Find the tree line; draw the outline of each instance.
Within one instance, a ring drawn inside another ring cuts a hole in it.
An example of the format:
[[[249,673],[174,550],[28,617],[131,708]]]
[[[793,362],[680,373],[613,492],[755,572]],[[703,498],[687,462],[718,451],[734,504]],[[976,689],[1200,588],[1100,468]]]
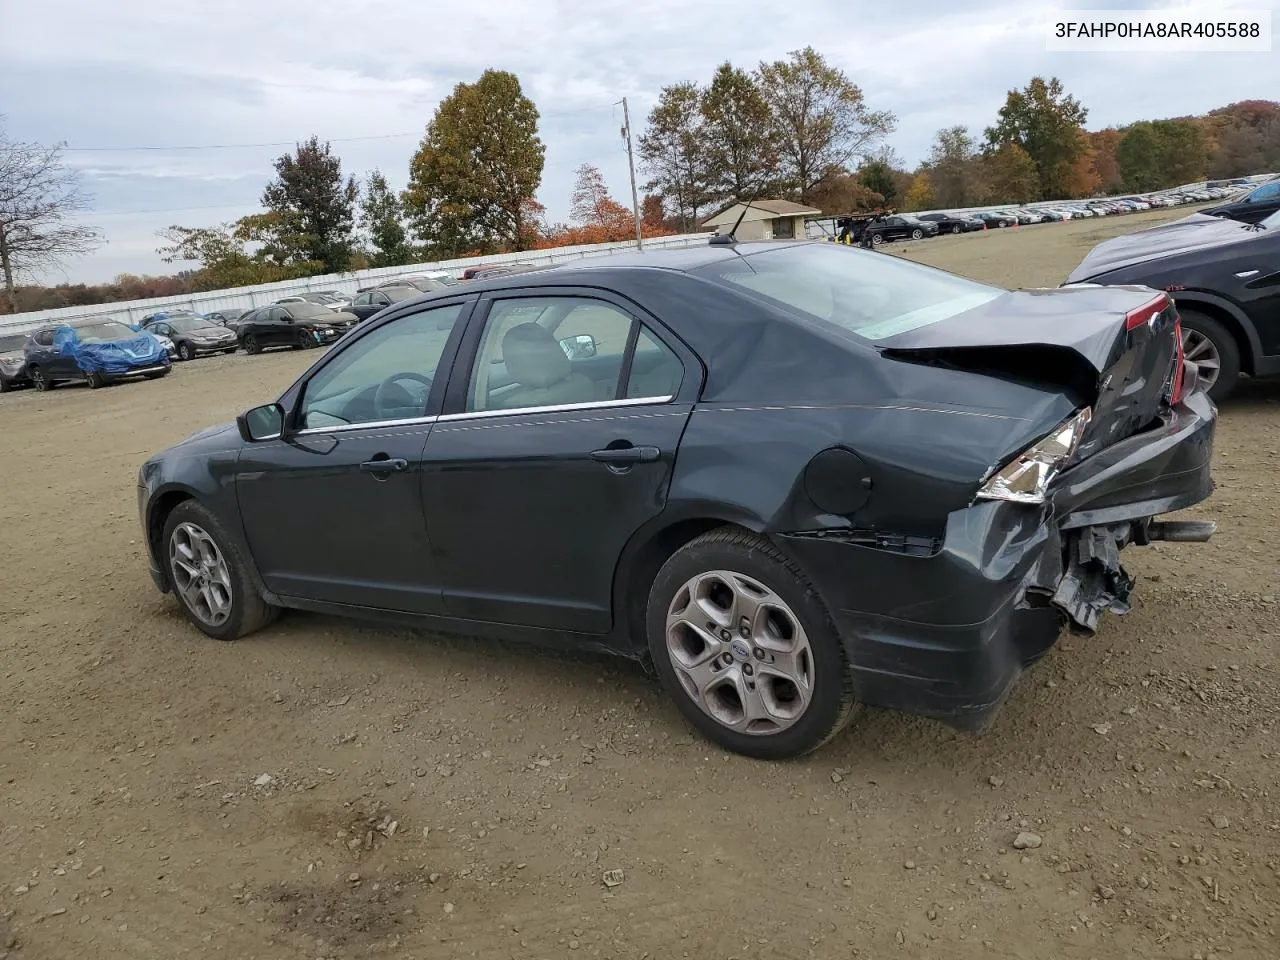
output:
[[[992,123],[978,135],[962,125],[939,130],[924,162],[909,170],[887,143],[897,124],[893,113],[871,109],[858,85],[810,46],[748,69],[724,61],[705,82],[686,81],[662,88],[636,145],[645,188],[641,227],[646,237],[693,229],[730,202],[768,197],[797,200],[834,216],[892,207],[903,211],[1109,195],[1280,169],[1280,102],[1238,102],[1201,116],[1137,122],[1124,127],[1087,131],[1088,110],[1054,78],[1033,77],[1022,89],[1010,90]],[[546,162],[537,109],[512,72],[489,69],[472,83],[459,83],[437,107],[409,164],[407,187],[396,192],[380,169],[355,179],[328,143],[314,136],[276,159],[258,212],[226,224],[200,227],[173,225],[162,232],[161,257],[185,268],[173,277],[121,277],[105,285],[17,286],[13,278],[93,247],[97,235],[57,217],[85,204],[54,149],[0,141],[0,260],[8,293],[0,311],[32,310],[240,286],[357,269],[567,245],[629,240],[636,233],[633,211],[610,194],[600,170],[586,163],[576,170],[568,223],[552,223],[536,199]],[[33,170],[44,191],[23,217],[14,182],[29,183],[10,169]]]

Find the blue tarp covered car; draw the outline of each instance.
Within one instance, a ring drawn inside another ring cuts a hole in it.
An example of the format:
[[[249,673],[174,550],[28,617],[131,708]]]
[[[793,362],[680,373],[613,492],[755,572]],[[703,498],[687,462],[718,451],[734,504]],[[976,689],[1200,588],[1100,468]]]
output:
[[[43,328],[33,334],[26,347],[27,375],[38,390],[47,390],[64,381],[84,380],[93,389],[114,381],[135,376],[158,378],[170,373],[171,363],[167,350],[155,336],[116,320],[105,318],[89,318]]]

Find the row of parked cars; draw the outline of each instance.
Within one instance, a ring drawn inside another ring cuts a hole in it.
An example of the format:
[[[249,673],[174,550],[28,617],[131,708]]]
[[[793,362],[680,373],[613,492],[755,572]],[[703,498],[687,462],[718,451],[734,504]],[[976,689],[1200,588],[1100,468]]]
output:
[[[52,324],[24,334],[0,335],[0,393],[26,384],[45,391],[65,382],[83,381],[93,388],[124,379],[165,377],[174,362],[243,350],[251,355],[273,348],[305,349],[332,343],[356,325],[393,304],[462,282],[447,271],[432,271],[418,275],[402,276],[363,288],[349,296],[336,291],[314,291],[284,297],[271,304],[251,309],[220,309],[202,313],[180,308],[147,315],[136,326],[110,317],[94,316]],[[467,268],[463,281],[536,269],[532,263],[513,263]]]
[[[1165,193],[1095,200],[1065,202],[1032,208],[1012,207],[1002,209],[964,212],[951,211],[858,218],[843,218],[837,223],[839,241],[860,244],[865,236],[873,245],[888,241],[909,239],[918,240],[945,234],[959,234],[983,230],[1105,216],[1230,198],[1233,206],[1241,202],[1261,219],[1273,210],[1249,200],[1255,193],[1275,191],[1276,206],[1280,208],[1280,182],[1265,184],[1240,197],[1241,187],[1245,181]]]

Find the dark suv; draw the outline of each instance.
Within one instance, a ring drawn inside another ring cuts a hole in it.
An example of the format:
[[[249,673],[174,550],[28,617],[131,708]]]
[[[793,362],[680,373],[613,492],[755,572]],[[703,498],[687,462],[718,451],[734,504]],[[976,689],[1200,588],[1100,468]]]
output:
[[[40,328],[33,333],[25,345],[27,375],[37,390],[46,391],[65,381],[84,381],[93,389],[115,381],[136,376],[154,379],[167,375],[172,367],[166,347],[150,332],[142,331],[109,317],[90,317]]]

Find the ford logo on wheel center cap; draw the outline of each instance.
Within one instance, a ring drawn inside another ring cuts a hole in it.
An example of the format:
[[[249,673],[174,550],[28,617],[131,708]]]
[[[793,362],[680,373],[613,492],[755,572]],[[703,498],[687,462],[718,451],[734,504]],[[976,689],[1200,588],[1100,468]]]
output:
[[[730,644],[730,650],[735,658],[740,661],[745,661],[750,658],[751,650],[750,644],[745,640],[741,638],[735,638]]]

